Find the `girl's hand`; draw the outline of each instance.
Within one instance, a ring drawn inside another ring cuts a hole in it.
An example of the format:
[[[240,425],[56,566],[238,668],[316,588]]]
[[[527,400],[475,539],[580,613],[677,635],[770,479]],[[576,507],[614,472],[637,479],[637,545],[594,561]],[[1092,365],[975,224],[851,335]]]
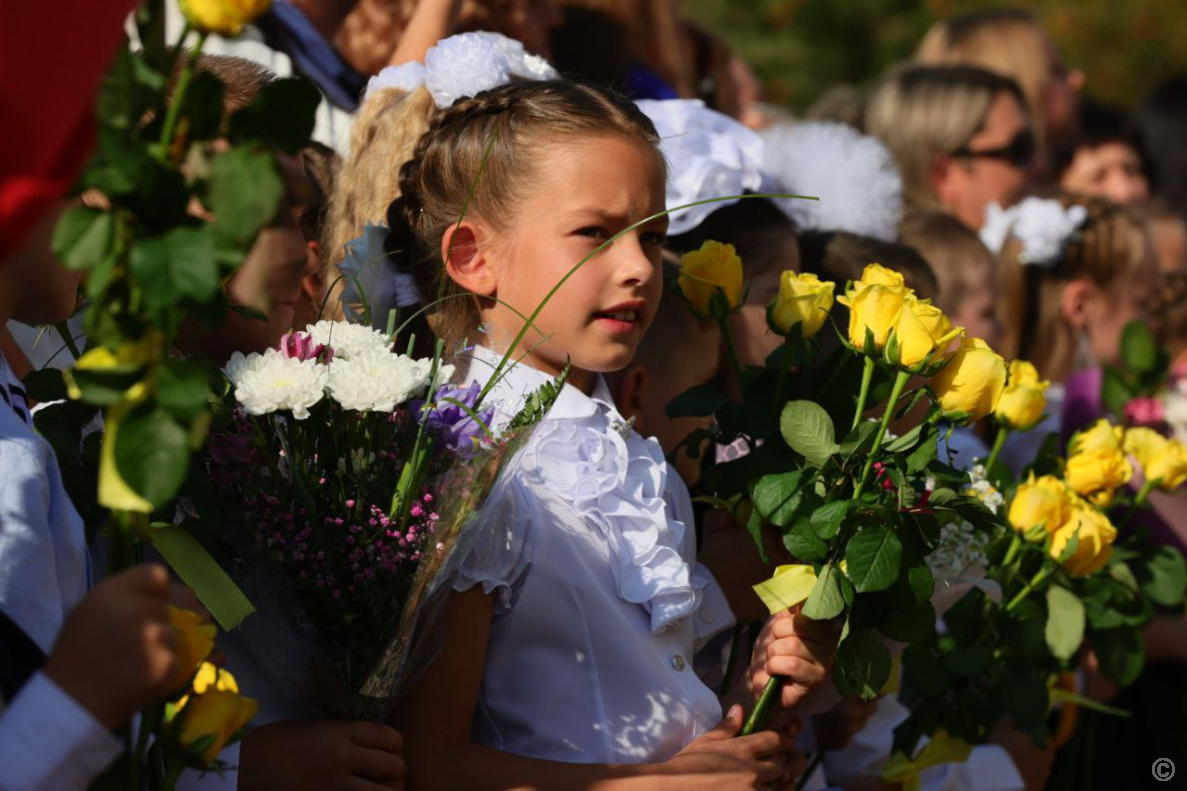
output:
[[[817,747],[822,750],[840,750],[848,747],[858,733],[862,731],[879,706],[880,697],[870,701],[863,701],[857,697],[848,697],[831,709],[814,716],[813,726]]]
[[[789,751],[793,750],[791,738],[784,733],[766,731],[744,737],[737,736],[744,722],[743,710],[740,705],[731,707],[724,720],[714,729],[692,742],[663,766],[663,774],[675,781],[667,785],[689,791],[704,789],[729,791],[760,788],[766,784],[782,780]]]
[[[803,616],[797,608],[772,615],[764,627],[755,647],[749,671],[751,692],[757,701],[771,676],[784,677],[779,704],[786,712],[798,707],[797,715],[811,714],[816,709],[826,710],[836,703],[831,684],[827,683],[836,651],[839,634],[839,623],[832,621],[816,621]]]
[[[397,731],[385,725],[370,722],[335,720],[298,720],[268,724],[252,730],[244,739],[241,746],[238,791],[262,791],[274,789],[321,791],[328,789],[347,791],[380,791],[385,788],[403,791],[406,769],[402,755],[403,739]]]

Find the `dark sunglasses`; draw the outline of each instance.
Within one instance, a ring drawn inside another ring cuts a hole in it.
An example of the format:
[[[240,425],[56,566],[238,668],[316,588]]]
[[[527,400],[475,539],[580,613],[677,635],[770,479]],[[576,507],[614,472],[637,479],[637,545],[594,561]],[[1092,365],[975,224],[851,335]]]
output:
[[[972,150],[965,146],[952,153],[953,157],[972,158],[986,158],[1002,160],[1021,170],[1030,167],[1035,158],[1036,150],[1036,144],[1033,132],[1029,128],[1019,132],[1008,145],[994,149]]]

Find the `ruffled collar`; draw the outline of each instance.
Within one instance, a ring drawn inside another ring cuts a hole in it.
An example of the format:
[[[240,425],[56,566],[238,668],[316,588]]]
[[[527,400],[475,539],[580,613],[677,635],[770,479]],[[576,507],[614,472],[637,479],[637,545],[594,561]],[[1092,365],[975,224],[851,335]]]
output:
[[[528,477],[572,505],[577,514],[606,540],[611,554],[612,571],[619,596],[644,607],[650,614],[653,634],[672,628],[677,620],[695,611],[700,602],[700,592],[692,583],[691,569],[680,552],[687,526],[672,517],[666,499],[670,471],[657,440],[641,438],[618,413],[603,377],[597,376],[591,395],[566,384],[548,415],[521,452],[521,469]],[[513,366],[491,391],[489,403],[497,408],[496,425],[511,420],[527,397],[551,377],[523,363]],[[501,357],[485,348],[474,349],[468,379],[486,381]]]

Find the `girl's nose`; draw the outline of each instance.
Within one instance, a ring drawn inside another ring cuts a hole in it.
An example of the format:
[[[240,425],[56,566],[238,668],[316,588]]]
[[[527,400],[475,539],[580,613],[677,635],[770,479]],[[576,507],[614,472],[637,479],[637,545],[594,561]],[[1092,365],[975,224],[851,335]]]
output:
[[[628,237],[620,240],[621,245],[620,254],[619,272],[624,284],[639,286],[647,285],[656,275],[656,266],[636,237]]]

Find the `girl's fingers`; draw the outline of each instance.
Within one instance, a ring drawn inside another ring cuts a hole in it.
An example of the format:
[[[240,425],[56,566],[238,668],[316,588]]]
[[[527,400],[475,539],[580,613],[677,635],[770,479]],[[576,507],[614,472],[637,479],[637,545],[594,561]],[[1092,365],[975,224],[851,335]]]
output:
[[[760,783],[765,784],[777,781],[783,775],[784,763],[782,759],[776,760],[763,760],[757,761],[755,765]]]
[[[779,754],[786,751],[790,746],[784,736],[777,732],[768,730],[736,739],[738,746],[742,748],[748,756],[759,758]]]
[[[801,685],[814,685],[823,681],[827,674],[827,669],[818,663],[806,660],[798,657],[781,655],[768,658],[766,669],[767,675],[782,676],[791,679],[793,683]]]
[[[382,750],[367,748],[358,748],[352,752],[349,764],[352,774],[360,777],[379,782],[386,781],[398,780],[404,777],[406,773],[406,767],[400,755]]]
[[[351,724],[350,736],[352,743],[360,747],[370,748],[391,753],[398,753],[403,749],[404,743],[402,735],[393,728],[379,723],[362,721],[356,721]]]
[[[392,791],[396,789],[402,788],[402,780],[400,785],[394,785],[390,783],[382,783],[359,777],[351,777],[346,779],[342,786],[342,791]]]

